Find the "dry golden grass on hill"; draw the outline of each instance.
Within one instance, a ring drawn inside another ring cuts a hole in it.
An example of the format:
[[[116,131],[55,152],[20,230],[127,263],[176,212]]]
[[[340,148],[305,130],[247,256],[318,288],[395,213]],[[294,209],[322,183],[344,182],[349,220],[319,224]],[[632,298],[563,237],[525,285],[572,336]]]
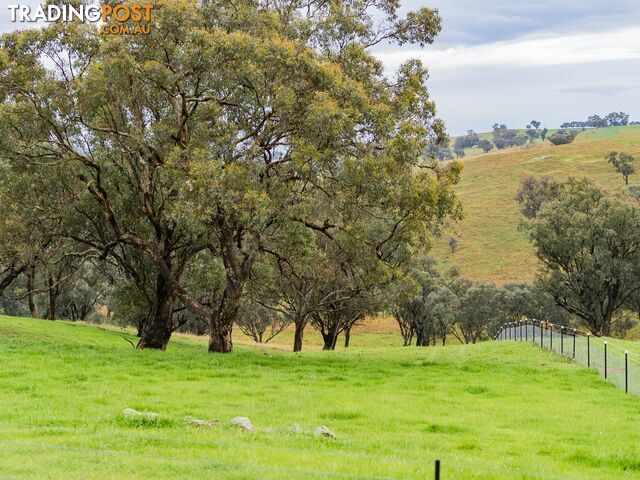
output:
[[[520,218],[519,207],[515,199],[521,180],[528,175],[549,175],[559,180],[564,180],[572,176],[577,178],[588,177],[603,187],[613,191],[625,189],[623,179],[603,157],[611,150],[627,152],[640,158],[640,126],[628,126],[586,131],[581,133],[572,145],[554,146],[548,142],[535,144],[529,147],[511,149],[463,159],[464,169],[458,191],[464,206],[465,219],[456,226],[450,234],[458,238],[458,250],[452,255],[447,242],[448,234],[435,244],[432,254],[447,266],[459,266],[461,274],[476,280],[485,280],[501,284],[512,281],[528,281],[534,279],[537,269],[537,262],[526,233],[518,229]],[[630,176],[630,184],[640,184],[640,173]]]

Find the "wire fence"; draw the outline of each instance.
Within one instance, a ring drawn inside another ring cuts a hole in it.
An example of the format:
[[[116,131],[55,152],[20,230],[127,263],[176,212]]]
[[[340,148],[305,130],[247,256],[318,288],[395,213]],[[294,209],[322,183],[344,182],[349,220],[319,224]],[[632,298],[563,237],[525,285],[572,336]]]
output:
[[[527,319],[522,321],[507,323],[503,325],[494,337],[494,340],[505,341],[529,342],[573,360],[579,364],[596,370],[606,379],[626,392],[640,396],[640,355],[636,354],[613,342],[576,329],[533,319]]]

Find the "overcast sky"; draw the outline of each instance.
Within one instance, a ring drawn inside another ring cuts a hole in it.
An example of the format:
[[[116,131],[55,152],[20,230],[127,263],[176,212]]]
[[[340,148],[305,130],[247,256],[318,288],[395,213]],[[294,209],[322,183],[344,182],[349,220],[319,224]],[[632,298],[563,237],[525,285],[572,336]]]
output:
[[[378,55],[391,71],[407,58],[419,57],[430,70],[430,91],[451,134],[463,133],[468,129],[487,132],[493,123],[500,122],[515,127],[523,127],[534,118],[549,127],[556,127],[565,121],[582,120],[594,112],[603,115],[612,111],[626,111],[634,120],[640,120],[640,0],[405,0],[402,4],[411,10],[423,6],[438,9],[443,20],[443,31],[434,44],[422,50],[410,47],[383,49]]]
[[[634,120],[640,120],[640,0],[401,0],[404,10],[425,6],[438,9],[443,19],[443,31],[434,44],[422,50],[408,46],[379,49],[377,54],[391,71],[408,58],[417,57],[422,59],[430,71],[430,91],[451,134],[459,134],[471,129],[487,132],[496,121],[514,127],[523,127],[534,118],[549,127],[556,127],[565,121],[586,119],[592,113],[603,115],[611,111],[626,111]],[[10,21],[8,9],[3,5],[0,9],[0,32],[16,28]],[[38,4],[37,0],[17,0],[3,3]]]

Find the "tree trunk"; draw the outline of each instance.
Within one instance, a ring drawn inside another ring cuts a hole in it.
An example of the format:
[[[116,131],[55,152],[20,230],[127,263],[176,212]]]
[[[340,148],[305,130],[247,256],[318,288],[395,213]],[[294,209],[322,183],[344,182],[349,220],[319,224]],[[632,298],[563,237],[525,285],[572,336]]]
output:
[[[335,350],[336,345],[339,334],[339,326],[337,322],[334,324],[330,323],[327,328],[327,331],[321,331],[323,338],[323,350]]]
[[[304,329],[307,323],[298,319],[295,322],[294,344],[293,349],[294,352],[300,352],[302,349]]]
[[[30,313],[32,318],[40,318],[35,304],[35,293],[34,295],[35,287],[35,267],[33,265],[29,267],[27,275],[28,302]]]
[[[209,321],[210,332],[209,345],[209,352],[222,353],[230,353],[233,347],[232,336],[232,331],[233,323],[236,321],[244,285],[244,281],[235,282],[228,278],[220,305],[211,317]]]
[[[173,325],[173,314],[175,298],[171,289],[161,274],[157,274],[156,279],[156,289],[152,308],[150,314],[142,326],[140,334],[140,340],[137,346],[138,349],[154,349],[165,350],[171,337]]]
[[[6,276],[0,280],[0,295],[2,295],[5,289],[10,286],[13,281],[21,274],[27,270],[27,266],[21,266],[16,268],[12,267],[6,272]]]
[[[220,353],[231,353],[233,348],[232,335],[232,324],[228,325],[223,323],[214,322],[212,318],[210,329],[209,348],[209,352]]]
[[[349,347],[350,339],[350,333],[351,327],[347,327],[349,328],[345,328],[344,332],[345,338],[344,347],[347,348]]]
[[[53,278],[49,275],[48,280],[48,292],[49,302],[47,316],[47,320],[55,320],[56,316],[57,287],[54,288],[54,282]]]

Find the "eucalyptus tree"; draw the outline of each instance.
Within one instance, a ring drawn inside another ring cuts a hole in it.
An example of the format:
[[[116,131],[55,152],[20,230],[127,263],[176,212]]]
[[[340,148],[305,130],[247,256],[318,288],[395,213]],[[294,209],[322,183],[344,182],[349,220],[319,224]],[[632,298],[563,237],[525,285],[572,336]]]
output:
[[[538,258],[543,266],[539,281],[559,306],[571,314],[577,316],[594,335],[607,335],[611,333],[612,319],[640,290],[640,211],[636,203],[627,197],[610,197],[586,179],[580,181],[571,179],[564,186],[562,195],[546,203],[534,221],[529,224],[531,238]]]
[[[458,308],[459,302],[452,290],[452,286],[457,282],[458,273],[455,269],[444,273],[438,269],[435,260],[429,257],[421,256],[410,260],[404,264],[388,290],[390,306],[388,308],[399,326],[405,346],[410,346],[414,338],[417,346],[426,346],[434,344],[439,339],[444,341],[453,321],[452,313]]]
[[[310,322],[323,336],[323,350],[334,350],[340,334],[345,334],[345,347],[349,346],[351,329],[359,322],[363,321],[365,317],[377,314],[381,309],[379,300],[380,294],[379,290],[389,279],[390,269],[361,269],[362,265],[357,263],[360,259],[351,259],[353,262],[333,262],[324,268],[324,274],[317,290],[316,298],[321,298],[324,304],[312,312]]]
[[[562,192],[562,185],[550,176],[530,176],[523,177],[515,199],[519,204],[521,208],[521,214],[528,220],[534,219],[542,207],[544,203],[560,196]]]
[[[625,182],[625,186],[629,184],[629,176],[635,172],[635,159],[632,155],[622,152],[609,152],[605,157],[613,166],[617,172],[621,174]]]
[[[370,51],[379,42],[430,44],[441,28],[437,12],[426,8],[398,17],[399,2],[324,1],[248,2],[162,0],[156,3],[149,35],[100,35],[96,26],[77,22],[51,24],[42,29],[5,34],[0,41],[1,110],[0,115],[0,155],[11,164],[54,165],[51,185],[65,194],[65,235],[84,247],[78,254],[105,259],[126,247],[150,259],[156,267],[151,312],[142,330],[140,348],[165,348],[171,335],[176,301],[209,325],[209,351],[231,352],[231,333],[247,281],[257,261],[285,239],[291,223],[333,239],[340,233],[383,260],[403,243],[424,244],[447,218],[460,215],[451,187],[459,178],[458,164],[440,165],[423,155],[429,145],[445,140],[445,132],[426,89],[427,71],[416,59],[403,64],[391,80]],[[221,264],[224,280],[222,291],[186,281],[193,259],[204,255]],[[367,230],[365,221],[350,223],[355,214],[375,220],[376,230]]]
[[[456,313],[460,306],[460,301],[450,288],[443,286],[432,292],[426,298],[425,306],[427,314],[431,321],[430,335],[423,339],[428,343],[435,346],[438,341],[444,346],[446,342],[448,334],[452,332],[456,318]]]
[[[267,343],[287,328],[291,324],[287,317],[264,306],[250,301],[244,301],[241,305],[238,317],[237,324],[241,331],[257,343]]]
[[[462,343],[473,343],[488,338],[490,326],[495,319],[497,311],[495,304],[497,290],[494,284],[483,282],[476,283],[467,279],[459,278],[451,285],[451,289],[457,297],[459,302],[459,307],[455,313],[455,320],[451,330],[452,334]]]

